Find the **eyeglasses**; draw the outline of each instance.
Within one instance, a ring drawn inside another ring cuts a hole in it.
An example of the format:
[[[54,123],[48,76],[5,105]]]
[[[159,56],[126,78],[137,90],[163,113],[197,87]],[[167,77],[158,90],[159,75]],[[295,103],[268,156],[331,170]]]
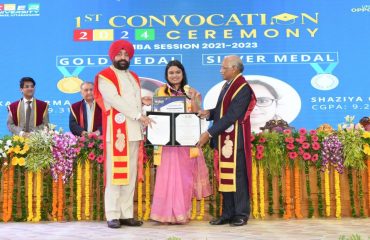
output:
[[[34,88],[34,85],[24,85],[23,88]]]
[[[234,67],[229,67],[221,66],[221,69],[224,70],[230,69]]]
[[[259,107],[267,107],[271,106],[273,102],[277,100],[278,99],[274,99],[266,97],[258,97],[257,100],[256,105]]]

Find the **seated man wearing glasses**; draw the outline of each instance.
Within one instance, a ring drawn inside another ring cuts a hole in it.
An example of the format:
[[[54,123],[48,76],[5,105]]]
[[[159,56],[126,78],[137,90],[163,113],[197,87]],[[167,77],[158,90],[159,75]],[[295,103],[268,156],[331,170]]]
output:
[[[45,102],[34,98],[35,87],[36,83],[31,77],[23,77],[20,81],[20,90],[24,96],[21,99],[10,104],[8,108],[8,115],[7,124],[8,128],[13,135],[18,135],[28,137],[31,132],[41,129],[48,125],[49,121],[48,110],[48,104]]]
[[[258,80],[249,80],[248,82],[255,93],[257,100],[256,105],[251,114],[251,124],[252,132],[261,132],[262,129],[268,121],[281,119],[277,114],[277,108],[279,97],[278,93],[272,86],[265,82]]]

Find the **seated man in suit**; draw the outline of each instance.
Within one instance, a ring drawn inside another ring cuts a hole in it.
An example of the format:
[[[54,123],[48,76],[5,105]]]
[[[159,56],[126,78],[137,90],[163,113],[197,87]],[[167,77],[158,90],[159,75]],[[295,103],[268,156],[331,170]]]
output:
[[[9,130],[13,135],[17,135],[21,136],[28,137],[31,132],[42,129],[48,126],[49,121],[48,108],[48,104],[45,102],[34,98],[35,88],[36,82],[30,77],[23,77],[20,81],[20,90],[24,96],[21,99],[10,104],[8,108],[8,114],[7,125]]]
[[[99,136],[102,132],[102,115],[101,108],[95,103],[94,98],[94,94],[93,92],[94,86],[92,82],[83,82],[80,87],[83,100],[72,104],[69,118],[69,126],[72,133],[77,136],[81,136],[87,133],[92,132]]]

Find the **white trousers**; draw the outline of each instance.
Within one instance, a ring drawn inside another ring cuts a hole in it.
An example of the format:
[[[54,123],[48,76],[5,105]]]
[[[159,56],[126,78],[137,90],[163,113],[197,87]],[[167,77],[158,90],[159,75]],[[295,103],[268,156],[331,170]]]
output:
[[[112,185],[112,161],[111,156],[112,154],[111,143],[107,141],[106,176],[105,199],[105,209],[106,219],[109,221],[115,219],[122,219],[133,218],[134,204],[133,198],[134,198],[135,187],[137,175],[138,153],[139,145],[139,141],[129,141],[129,185]]]

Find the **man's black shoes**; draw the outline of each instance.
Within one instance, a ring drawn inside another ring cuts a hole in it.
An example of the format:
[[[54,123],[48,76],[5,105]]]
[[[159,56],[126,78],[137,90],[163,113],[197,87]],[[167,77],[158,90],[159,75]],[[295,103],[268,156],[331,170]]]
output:
[[[239,218],[238,217],[234,218],[231,222],[230,220],[230,226],[242,226],[247,224],[248,220],[248,218]]]
[[[221,218],[211,220],[210,223],[212,225],[221,225],[228,224],[230,223],[230,219],[225,219],[227,218],[219,217]]]
[[[120,228],[121,226],[120,221],[117,219],[112,219],[114,220],[107,221],[108,227],[111,228]]]
[[[136,220],[134,218],[131,218],[127,219],[119,219],[120,226],[121,225],[132,226],[140,226],[144,223],[142,221]]]

